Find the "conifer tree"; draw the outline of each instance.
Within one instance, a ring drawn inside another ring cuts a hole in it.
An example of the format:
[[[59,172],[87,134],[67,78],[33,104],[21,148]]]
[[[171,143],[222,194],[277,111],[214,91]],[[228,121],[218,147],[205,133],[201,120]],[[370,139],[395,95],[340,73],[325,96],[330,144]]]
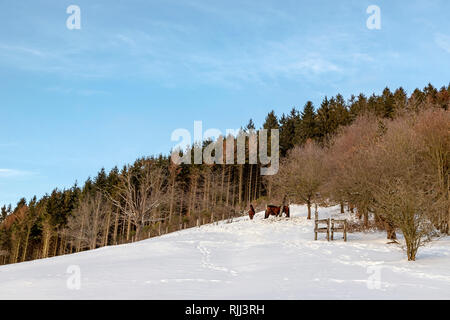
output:
[[[336,126],[336,119],[334,116],[331,104],[334,101],[330,101],[326,96],[320,105],[322,106],[318,109],[317,114],[318,139],[321,144],[325,143],[331,136]]]
[[[279,122],[277,117],[275,114],[274,110],[272,110],[266,117],[263,126],[264,129],[279,129]]]
[[[317,124],[316,115],[312,101],[308,101],[305,105],[301,114],[300,120],[296,128],[296,134],[299,144],[305,144],[308,139],[312,139],[316,138],[317,134]]]
[[[251,118],[245,128],[245,131],[251,130],[255,130],[255,126],[253,121]]]
[[[296,127],[299,127],[300,117],[299,112],[293,107],[290,112],[287,116],[283,114],[280,120],[280,151],[282,158],[286,155],[288,150],[292,149],[294,146],[300,142],[296,135]]]
[[[390,89],[386,87],[383,91],[382,96],[382,103],[381,108],[382,106],[381,115],[383,117],[392,119],[394,116],[396,112],[395,107],[395,101],[394,96],[390,90]]]
[[[336,123],[336,128],[339,126],[344,126],[348,125],[351,121],[350,120],[350,115],[345,100],[341,94],[338,94],[334,100],[333,101],[332,108],[333,106],[334,115]]]
[[[395,115],[396,115],[400,112],[405,110],[406,109],[407,101],[407,94],[405,90],[401,87],[394,91],[393,98],[394,108],[396,112]]]

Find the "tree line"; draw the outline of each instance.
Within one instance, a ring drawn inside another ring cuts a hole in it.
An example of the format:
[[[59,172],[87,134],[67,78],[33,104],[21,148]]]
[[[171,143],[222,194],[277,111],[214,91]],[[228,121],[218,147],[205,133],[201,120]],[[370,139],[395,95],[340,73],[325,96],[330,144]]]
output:
[[[76,183],[70,188],[62,190],[56,189],[40,198],[22,199],[14,206],[2,206],[0,220],[0,264],[13,263],[83,251],[105,246],[132,242],[190,227],[239,215],[252,203],[259,209],[269,202],[288,201],[307,204],[310,209],[314,202],[340,203],[343,209],[345,204],[362,219],[363,227],[370,227],[369,218],[373,216],[377,226],[387,230],[388,238],[395,239],[395,231],[400,228],[406,240],[408,258],[413,261],[418,248],[437,231],[449,234],[449,126],[450,86],[437,89],[429,85],[422,90],[416,89],[410,96],[401,88],[392,91],[386,87],[381,94],[368,97],[362,94],[345,99],[340,94],[330,98],[325,97],[317,109],[309,100],[300,111],[295,108],[279,117],[272,111],[266,116],[262,129],[279,129],[281,162],[279,174],[263,178],[260,174],[261,164],[240,164],[184,164],[176,165],[165,155],[145,157],[121,168],[116,167],[108,172],[103,168],[81,186]],[[252,119],[241,129],[242,135],[256,129]],[[204,141],[201,148],[205,148],[215,141]],[[193,152],[193,145],[187,152]]]

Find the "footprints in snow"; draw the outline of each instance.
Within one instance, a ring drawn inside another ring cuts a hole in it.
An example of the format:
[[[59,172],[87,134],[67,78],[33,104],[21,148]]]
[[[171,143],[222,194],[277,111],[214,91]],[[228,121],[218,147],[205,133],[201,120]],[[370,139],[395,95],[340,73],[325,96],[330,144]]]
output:
[[[197,244],[197,249],[201,252],[202,256],[202,266],[209,269],[230,273],[231,275],[236,276],[237,272],[231,269],[229,269],[223,266],[219,266],[212,263],[211,262],[211,254],[209,250],[203,245],[202,246],[202,242],[199,242],[198,246]]]

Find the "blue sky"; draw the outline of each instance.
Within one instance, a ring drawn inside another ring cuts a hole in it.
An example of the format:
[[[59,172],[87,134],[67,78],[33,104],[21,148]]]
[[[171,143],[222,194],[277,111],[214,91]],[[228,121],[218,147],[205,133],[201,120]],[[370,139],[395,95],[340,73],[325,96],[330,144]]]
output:
[[[288,112],[293,106],[301,108],[308,99],[319,105],[323,97],[342,93],[347,99],[351,93],[380,93],[384,87],[404,87],[409,93],[417,87],[422,88],[429,82],[439,87],[450,82],[450,2],[446,0],[385,1],[343,0],[339,1],[191,0],[184,1],[150,0],[102,1],[98,0],[4,1],[0,5],[0,204],[15,203],[23,196],[42,195],[56,187],[69,187],[77,180],[81,183],[104,167],[109,170],[115,165],[121,166],[141,156],[168,152],[176,143],[170,140],[171,132],[179,127],[193,130],[193,120],[202,120],[204,128],[217,128],[223,131],[245,125],[251,117],[259,127],[268,112],[273,109],[279,114]],[[71,3],[81,7],[81,30],[66,29],[67,8]],[[366,27],[367,7],[373,4],[381,7],[381,30],[370,30]]]

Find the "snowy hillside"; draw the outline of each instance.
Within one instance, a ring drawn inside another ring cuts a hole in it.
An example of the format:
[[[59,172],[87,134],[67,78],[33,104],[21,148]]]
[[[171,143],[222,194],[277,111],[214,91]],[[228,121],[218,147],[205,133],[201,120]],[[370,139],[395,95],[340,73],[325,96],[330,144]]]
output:
[[[398,245],[386,244],[384,233],[349,233],[347,244],[340,239],[328,243],[322,233],[317,241],[313,241],[313,222],[306,219],[306,206],[292,206],[292,219],[263,218],[263,213],[257,214],[254,222],[245,217],[228,224],[207,225],[131,244],[101,248],[92,251],[0,267],[0,299],[450,299],[450,238],[441,239],[420,250],[417,262],[407,262],[404,253]],[[77,290],[72,286],[74,277],[68,271],[80,270],[81,287]],[[319,212],[322,219],[339,213],[337,208],[321,208]]]

